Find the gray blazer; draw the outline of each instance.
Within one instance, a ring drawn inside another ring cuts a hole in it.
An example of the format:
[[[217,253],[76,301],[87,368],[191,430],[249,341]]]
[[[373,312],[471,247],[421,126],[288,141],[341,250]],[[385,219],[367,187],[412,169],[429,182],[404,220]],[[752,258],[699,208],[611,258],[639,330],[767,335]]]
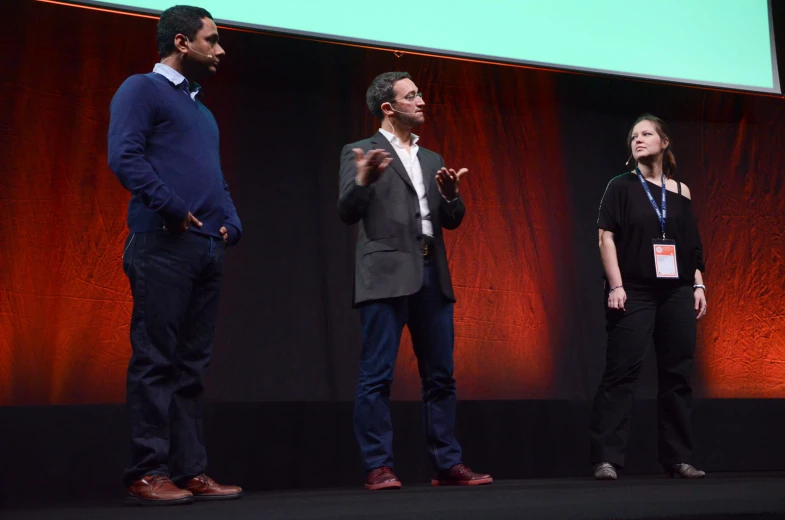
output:
[[[373,137],[344,146],[341,154],[338,209],[341,220],[349,225],[359,222],[359,228],[355,260],[355,271],[353,301],[354,306],[367,301],[410,295],[416,293],[423,285],[423,237],[418,197],[403,164],[390,143],[380,132]],[[440,195],[435,177],[436,172],[445,165],[441,156],[420,146],[418,154],[430,209],[434,235],[434,254],[441,290],[446,298],[455,301],[441,228],[456,229],[464,218],[465,206],[460,197],[449,203]],[[374,149],[385,149],[393,160],[375,184],[366,187],[357,185],[353,148],[360,148],[365,152]]]

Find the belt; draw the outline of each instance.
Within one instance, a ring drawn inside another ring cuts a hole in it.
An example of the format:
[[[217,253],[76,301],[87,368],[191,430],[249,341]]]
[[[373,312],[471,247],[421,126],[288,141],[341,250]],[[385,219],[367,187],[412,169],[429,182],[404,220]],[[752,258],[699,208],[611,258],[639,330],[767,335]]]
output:
[[[433,255],[435,251],[435,241],[433,237],[429,235],[422,235],[423,243],[423,256],[428,257]]]

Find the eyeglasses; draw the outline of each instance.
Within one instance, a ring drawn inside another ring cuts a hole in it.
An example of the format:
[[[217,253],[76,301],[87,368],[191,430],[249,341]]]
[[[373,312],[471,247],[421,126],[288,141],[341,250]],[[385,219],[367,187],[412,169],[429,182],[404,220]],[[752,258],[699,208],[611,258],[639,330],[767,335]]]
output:
[[[412,93],[407,95],[402,98],[398,98],[391,101],[392,102],[403,100],[405,100],[409,102],[411,102],[415,100],[415,98],[419,98],[423,101],[423,96],[422,92],[418,92],[416,93]]]

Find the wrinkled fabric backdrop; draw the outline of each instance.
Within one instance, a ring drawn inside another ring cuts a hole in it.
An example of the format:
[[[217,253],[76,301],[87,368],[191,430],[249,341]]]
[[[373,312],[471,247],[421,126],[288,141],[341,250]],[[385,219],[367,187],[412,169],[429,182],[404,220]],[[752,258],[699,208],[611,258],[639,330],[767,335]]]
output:
[[[614,78],[527,69],[381,51],[224,29],[220,38],[228,53],[216,77],[205,83],[205,102],[219,120],[223,166],[245,229],[242,243],[229,253],[212,366],[208,376],[208,397],[215,401],[289,401],[352,400],[360,347],[359,316],[350,308],[354,230],[339,223],[336,210],[339,151],[344,144],[371,135],[377,127],[364,104],[364,92],[374,75],[391,70],[407,70],[425,95],[428,119],[420,130],[422,145],[443,155],[448,166],[471,169],[460,189],[468,208],[462,227],[445,235],[456,294],[456,375],[461,399],[591,399],[604,365],[603,283],[595,230],[597,208],[608,180],[626,169],[625,133],[638,114],[650,111],[670,122],[680,179],[691,188],[707,257],[708,315],[699,325],[696,370],[697,395],[705,397],[785,397],[785,104],[781,98],[722,92]],[[128,195],[107,167],[106,146],[110,99],[126,76],[150,71],[155,61],[155,19],[25,1],[6,6],[0,37],[4,68],[0,94],[0,405],[123,403],[132,298],[121,263]],[[396,399],[419,399],[419,378],[407,333],[399,355],[393,394]],[[639,395],[655,396],[654,364],[648,363]]]

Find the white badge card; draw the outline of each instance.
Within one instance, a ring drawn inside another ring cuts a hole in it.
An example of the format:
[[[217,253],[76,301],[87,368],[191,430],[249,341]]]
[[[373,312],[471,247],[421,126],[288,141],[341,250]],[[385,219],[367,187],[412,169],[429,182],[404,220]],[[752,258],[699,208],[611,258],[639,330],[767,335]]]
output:
[[[674,240],[660,239],[653,239],[653,246],[656,274],[657,278],[672,279],[679,278],[676,255],[676,245]]]

